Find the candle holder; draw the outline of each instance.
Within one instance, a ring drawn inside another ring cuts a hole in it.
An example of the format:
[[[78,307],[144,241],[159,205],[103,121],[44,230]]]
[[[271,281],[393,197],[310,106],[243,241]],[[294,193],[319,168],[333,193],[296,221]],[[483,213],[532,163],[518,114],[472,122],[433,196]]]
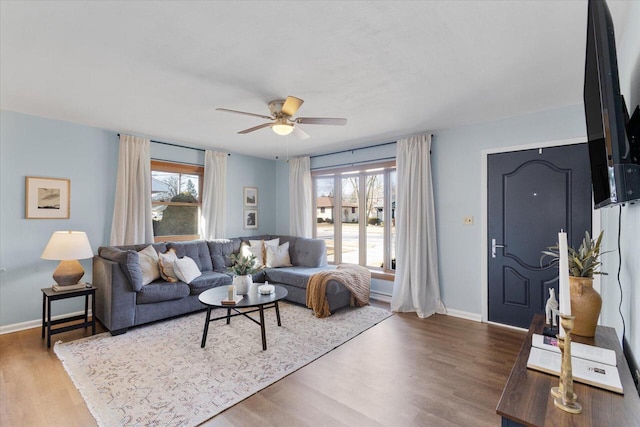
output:
[[[562,393],[556,397],[552,387],[551,394],[555,396],[554,403],[555,406],[569,413],[578,414],[582,413],[582,406],[576,402],[577,396],[573,390],[573,381],[571,357],[571,331],[573,330],[575,316],[567,315],[560,313],[561,325],[566,334],[562,341],[561,353],[562,357],[560,377],[560,383],[556,393]]]
[[[559,382],[559,386],[551,388],[550,392],[553,397],[557,398],[562,396],[564,392],[564,386],[561,376]],[[559,350],[560,348],[561,356],[561,361],[564,356],[564,338],[559,335],[556,335]],[[573,399],[577,401],[577,397],[574,392]]]

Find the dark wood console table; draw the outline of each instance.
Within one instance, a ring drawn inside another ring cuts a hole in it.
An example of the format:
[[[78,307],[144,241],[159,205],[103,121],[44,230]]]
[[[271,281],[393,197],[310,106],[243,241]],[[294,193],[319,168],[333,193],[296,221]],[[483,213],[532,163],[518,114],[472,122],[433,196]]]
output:
[[[532,334],[541,334],[544,324],[544,315],[538,314],[534,318],[506,384],[496,410],[497,414],[502,416],[502,427],[521,426],[635,426],[640,425],[640,399],[614,329],[609,327],[598,326],[595,338],[572,336],[573,341],[615,350],[617,358],[617,365],[624,391],[624,396],[594,387],[574,382],[574,390],[583,409],[582,414],[573,415],[556,408],[549,392],[550,388],[558,385],[558,377],[527,369],[526,365],[530,353]]]

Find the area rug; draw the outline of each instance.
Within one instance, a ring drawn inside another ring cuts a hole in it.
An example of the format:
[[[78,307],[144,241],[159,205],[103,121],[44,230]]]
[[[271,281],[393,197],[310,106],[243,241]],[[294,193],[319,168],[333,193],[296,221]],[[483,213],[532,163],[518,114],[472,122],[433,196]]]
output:
[[[273,308],[265,311],[267,350],[262,352],[260,327],[242,316],[232,318],[229,326],[223,321],[211,322],[205,349],[200,347],[206,313],[202,312],[133,329],[125,334],[114,337],[106,333],[66,343],[56,342],[55,352],[100,426],[193,426],[203,422],[316,359],[392,315],[388,310],[370,306],[343,309],[324,319],[315,318],[309,309],[294,304],[280,303],[282,326],[278,328]],[[212,314],[223,315],[227,310],[217,310]]]

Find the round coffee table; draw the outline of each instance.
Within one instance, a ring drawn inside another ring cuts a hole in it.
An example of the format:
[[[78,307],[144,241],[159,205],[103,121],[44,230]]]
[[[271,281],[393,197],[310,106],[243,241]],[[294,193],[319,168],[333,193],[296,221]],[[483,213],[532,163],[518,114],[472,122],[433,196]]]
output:
[[[264,310],[270,308],[275,308],[278,327],[281,323],[278,302],[288,296],[288,292],[284,287],[274,284],[275,292],[265,295],[257,293],[244,295],[242,300],[233,305],[222,304],[222,301],[228,299],[228,286],[222,286],[210,289],[200,294],[199,297],[200,302],[207,306],[207,315],[205,321],[204,330],[201,344],[201,348],[205,347],[208,331],[209,323],[218,320],[226,319],[226,323],[229,324],[231,317],[239,316],[241,315],[261,326],[262,344],[263,350],[267,350],[264,315]],[[227,308],[227,315],[215,318],[211,318],[211,311],[216,308]],[[259,321],[248,315],[249,313],[259,312],[260,319]],[[239,308],[253,308],[253,310],[248,310],[240,311]],[[235,311],[234,315],[230,312]]]

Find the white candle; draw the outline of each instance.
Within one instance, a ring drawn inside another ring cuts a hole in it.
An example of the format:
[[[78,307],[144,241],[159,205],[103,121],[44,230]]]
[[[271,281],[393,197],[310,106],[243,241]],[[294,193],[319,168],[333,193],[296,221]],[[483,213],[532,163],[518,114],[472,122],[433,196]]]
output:
[[[571,315],[570,291],[569,286],[568,246],[566,232],[561,231],[558,235],[559,257],[559,312],[566,315]],[[560,335],[563,336],[565,335],[564,331],[560,325]]]
[[[231,301],[235,300],[235,288],[233,285],[229,285],[228,290],[228,300]]]

